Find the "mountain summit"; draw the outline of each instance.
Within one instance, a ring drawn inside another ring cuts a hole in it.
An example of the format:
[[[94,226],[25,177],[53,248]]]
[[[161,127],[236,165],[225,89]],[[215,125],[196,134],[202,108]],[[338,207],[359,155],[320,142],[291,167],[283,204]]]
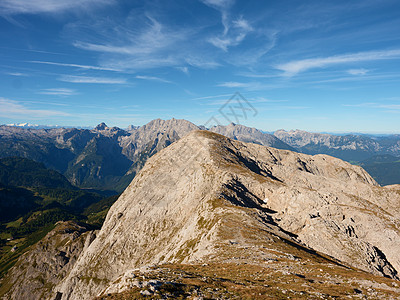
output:
[[[210,265],[216,281],[216,271],[225,274],[220,279],[232,277],[231,286],[240,281],[245,272],[251,281],[257,269],[258,278],[272,274],[275,285],[290,284],[290,296],[297,297],[313,291],[304,287],[314,283],[326,293],[343,295],[356,286],[356,293],[368,292],[366,287],[382,287],[374,295],[378,297],[400,294],[400,289],[391,286],[392,281],[372,276],[352,268],[398,280],[400,265],[399,241],[400,237],[400,189],[396,187],[386,188],[380,187],[362,168],[326,155],[313,156],[236,141],[209,131],[194,131],[151,157],[110,210],[103,226],[96,238],[82,253],[68,276],[53,290],[59,299],[84,299],[144,286],[137,278],[137,272],[142,271],[143,278],[152,271],[145,268],[157,265],[163,270],[158,280],[146,283],[148,287],[155,286],[176,272],[167,273],[163,267],[179,264],[182,271],[193,265],[191,276]],[[262,284],[260,295],[270,286]],[[228,275],[228,270],[239,270],[234,274]],[[344,290],[339,293],[338,284]]]

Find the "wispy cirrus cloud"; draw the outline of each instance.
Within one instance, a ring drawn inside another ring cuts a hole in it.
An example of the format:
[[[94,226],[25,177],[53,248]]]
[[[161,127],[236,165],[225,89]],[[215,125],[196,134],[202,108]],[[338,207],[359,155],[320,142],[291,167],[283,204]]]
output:
[[[187,74],[190,66],[201,69],[211,69],[218,68],[226,64],[240,66],[257,63],[259,59],[275,46],[275,32],[271,33],[272,30],[259,30],[257,21],[250,22],[246,16],[238,15],[231,18],[230,11],[234,1],[211,0],[202,2],[208,6],[221,12],[224,26],[223,31],[211,26],[215,21],[208,18],[206,22],[195,26],[177,26],[175,22],[168,21],[156,10],[149,11],[139,14],[133,12],[126,18],[117,22],[111,18],[89,23],[79,23],[69,24],[65,30],[74,39],[72,45],[77,48],[98,53],[99,69],[115,69],[127,72],[134,72],[151,69],[171,67],[182,71]],[[243,43],[246,38],[251,39],[250,49],[243,49]],[[216,47],[223,51],[214,51]]]
[[[109,68],[97,66],[85,65],[77,64],[63,63],[44,61],[27,61],[31,63],[42,64],[59,66],[70,67],[87,70],[92,70],[109,71],[113,71],[118,72],[122,70],[115,68]]]
[[[231,92],[230,94],[223,94],[207,96],[193,98],[192,100],[205,100],[210,99],[221,98],[230,99],[226,97],[230,97],[232,96]]]
[[[2,0],[0,3],[0,15],[5,16],[20,14],[26,14],[49,13],[57,13],[74,10],[79,9],[77,10],[85,11],[90,10],[94,8],[106,5],[114,4],[116,0],[90,0],[70,1],[48,0]]]
[[[103,84],[125,84],[127,83],[127,79],[123,78],[115,78],[101,77],[81,76],[67,75],[63,75],[57,79],[60,81],[74,83],[82,83]]]
[[[170,84],[174,82],[167,80],[166,79],[154,76],[146,76],[138,75],[134,77],[137,79],[153,81],[156,81],[166,83],[170,83]]]
[[[75,90],[66,88],[51,88],[47,89],[44,89],[38,92],[38,94],[50,95],[67,96],[76,95],[77,93]]]
[[[245,88],[250,86],[254,84],[255,83],[250,83],[238,82],[228,81],[230,82],[226,82],[216,85],[220,87],[237,88]]]
[[[232,22],[232,26],[227,29],[222,36],[213,37],[209,39],[209,42],[216,47],[221,49],[227,53],[229,47],[233,47],[239,45],[253,29],[251,25],[246,20],[241,17],[241,18]]]
[[[224,29],[224,34],[228,33],[229,27],[229,22],[228,18],[229,14],[229,10],[233,4],[235,0],[202,0],[202,2],[208,6],[218,10],[221,12],[221,19]]]
[[[360,75],[366,75],[369,71],[369,70],[362,68],[360,69],[351,69],[347,70],[347,72],[348,74],[357,76]]]
[[[99,52],[101,55],[101,67],[106,68],[128,70],[148,69],[159,67],[177,66],[182,64],[185,59],[185,53],[181,51],[176,51],[177,47],[186,48],[186,42],[190,36],[190,29],[181,28],[173,29],[161,23],[154,18],[147,15],[142,17],[142,21],[138,23],[136,19],[134,24],[129,23],[133,21],[126,21],[125,27],[118,24],[106,24],[110,31],[105,33],[101,39],[110,41],[107,43],[101,43],[81,41],[76,41],[72,44],[78,48],[90,51]],[[92,29],[99,31],[97,27]],[[102,25],[96,24],[99,28]]]
[[[204,4],[217,10],[221,13],[221,22],[224,28],[222,33],[216,36],[214,36],[208,39],[208,42],[227,53],[229,47],[233,47],[239,45],[246,37],[248,33],[254,30],[248,21],[241,16],[235,20],[231,20],[230,10],[235,1],[232,0],[201,0]]]
[[[131,28],[119,27],[115,28],[113,33],[117,39],[117,43],[112,42],[110,43],[101,44],[79,41],[74,42],[73,45],[78,48],[92,51],[109,53],[133,55],[138,55],[154,53],[161,49],[164,50],[169,46],[174,44],[177,40],[184,38],[185,34],[182,32],[169,30],[154,18],[149,16],[145,18],[145,24],[144,28],[135,30],[129,29]],[[126,40],[119,40],[122,36]]]
[[[7,72],[9,73],[5,73],[8,75],[20,77],[28,77],[29,75],[25,73],[15,72]]]
[[[366,103],[352,104],[345,104],[342,106],[349,107],[370,108],[374,108],[374,109],[378,108],[382,109],[399,110],[400,110],[400,104],[385,104],[374,102],[364,102]]]
[[[269,85],[261,82],[256,81],[246,82],[240,82],[230,81],[228,82],[224,82],[217,85],[217,86],[221,87],[239,89],[244,89],[249,91],[253,91],[262,90],[267,88],[271,88],[275,87],[273,85]]]
[[[390,104],[386,105],[380,105],[380,108],[391,109],[396,110],[400,110],[400,105],[396,104]]]
[[[288,76],[292,76],[305,71],[316,68],[322,68],[327,67],[332,65],[350,63],[366,61],[371,61],[400,58],[400,49],[394,50],[372,51],[355,53],[351,54],[339,55],[322,58],[317,58],[298,60],[292,61],[275,66],[275,68],[279,70],[284,71],[284,75]]]
[[[185,58],[185,62],[191,66],[200,68],[205,69],[214,69],[221,66],[222,65],[211,58],[207,58],[207,59],[201,56],[198,56],[192,55],[190,56]]]
[[[177,69],[184,73],[184,74],[189,75],[189,68],[186,66],[182,66],[184,67],[177,67]]]
[[[27,119],[38,119],[46,117],[65,116],[69,116],[69,114],[61,111],[49,110],[31,109],[17,101],[4,98],[0,98],[0,116],[6,118],[16,118],[23,117]]]

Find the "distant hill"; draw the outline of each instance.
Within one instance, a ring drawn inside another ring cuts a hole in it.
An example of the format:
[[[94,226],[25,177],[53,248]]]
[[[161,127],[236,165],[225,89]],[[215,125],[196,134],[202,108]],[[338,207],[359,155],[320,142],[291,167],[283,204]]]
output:
[[[14,157],[0,159],[0,223],[13,220],[30,212],[46,208],[52,203],[58,203],[58,207],[63,207],[75,213],[79,213],[92,204],[101,200],[103,196],[89,191],[81,190],[71,185],[67,179],[61,174],[56,171],[47,169],[43,164],[24,158]]]
[[[63,175],[54,170],[47,169],[43,164],[24,158],[10,157],[0,159],[0,278],[31,245],[35,243],[54,227],[57,222],[70,220],[86,223],[88,227],[97,228],[101,227],[108,210],[118,197],[117,195],[107,198],[93,190],[81,190],[71,185]]]
[[[58,188],[67,188],[71,189],[73,188],[69,181],[63,175],[56,171],[47,169],[43,163],[39,163],[29,159],[17,157],[0,158],[0,184],[7,186],[37,187]]]
[[[400,182],[400,157],[396,157],[391,155],[378,155],[370,158],[361,162],[360,165],[378,182],[382,185],[386,185],[399,184]]]

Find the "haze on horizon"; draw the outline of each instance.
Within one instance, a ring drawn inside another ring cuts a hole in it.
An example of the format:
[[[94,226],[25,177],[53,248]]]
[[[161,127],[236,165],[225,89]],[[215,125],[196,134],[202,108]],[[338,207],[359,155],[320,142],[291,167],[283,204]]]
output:
[[[267,131],[298,129],[311,131],[344,132],[400,133],[400,19],[399,14],[400,4],[397,0],[343,1],[283,1],[275,2],[220,0],[185,1],[71,0],[60,2],[56,0],[2,0],[0,4],[0,65],[0,124],[21,123],[91,126],[104,122],[111,126],[126,127],[131,124],[142,125],[153,119],[184,118],[198,125],[205,124],[213,118],[226,125],[230,120],[224,117],[221,108],[238,91],[254,109],[238,122]]]

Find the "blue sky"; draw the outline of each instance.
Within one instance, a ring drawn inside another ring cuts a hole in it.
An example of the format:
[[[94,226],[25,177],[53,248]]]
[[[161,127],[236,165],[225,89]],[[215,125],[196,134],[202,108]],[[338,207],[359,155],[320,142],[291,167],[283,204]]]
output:
[[[197,124],[227,123],[234,121],[268,131],[280,129],[301,129],[311,131],[400,133],[400,2],[396,0],[330,1],[236,1],[232,0],[168,1],[91,0],[1,0],[0,5],[0,124],[24,122],[55,125],[92,126],[104,121],[111,126],[125,127],[131,124],[142,125],[155,118],[185,118]]]

